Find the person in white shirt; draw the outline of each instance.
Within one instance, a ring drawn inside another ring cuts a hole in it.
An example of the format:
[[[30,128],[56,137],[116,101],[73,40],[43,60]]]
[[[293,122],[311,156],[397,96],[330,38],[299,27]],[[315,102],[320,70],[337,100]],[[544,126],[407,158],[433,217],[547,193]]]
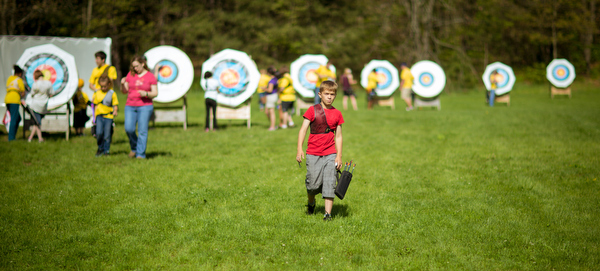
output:
[[[212,109],[213,119],[213,129],[216,129],[217,125],[216,111],[217,103],[217,98],[219,91],[219,82],[211,76],[213,76],[212,72],[208,71],[204,73],[204,78],[206,79],[204,87],[205,93],[206,120],[205,129],[206,133],[210,131],[210,112]]]
[[[34,71],[34,79],[35,81],[31,88],[30,96],[26,100],[27,105],[33,110],[34,117],[39,125],[33,124],[31,127],[31,133],[28,139],[29,142],[31,142],[35,134],[37,134],[39,142],[43,142],[44,140],[41,133],[41,120],[47,112],[47,105],[49,98],[53,96],[52,83],[44,78],[43,73],[39,70]]]

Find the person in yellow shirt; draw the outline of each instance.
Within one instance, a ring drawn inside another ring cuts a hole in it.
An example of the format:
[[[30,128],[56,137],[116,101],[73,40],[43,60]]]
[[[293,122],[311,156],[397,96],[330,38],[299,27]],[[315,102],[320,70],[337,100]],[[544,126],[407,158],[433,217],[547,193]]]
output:
[[[118,101],[116,93],[112,88],[113,87],[112,80],[107,76],[104,75],[99,78],[100,91],[94,93],[92,101],[95,105],[96,127],[96,134],[98,149],[95,156],[98,157],[109,154],[111,135],[111,129],[113,124],[113,120],[118,114]]]
[[[499,80],[499,75],[497,71],[495,70],[491,73],[490,77],[491,89],[487,95],[488,102],[490,107],[493,107],[494,105],[495,97],[496,95],[495,94]]]
[[[82,91],[84,85],[84,81],[80,78],[79,80],[78,88],[72,99],[74,107],[74,113],[73,117],[74,117],[73,127],[75,128],[76,134],[80,136],[84,135],[83,132],[85,128],[85,123],[89,120],[89,116],[87,114],[87,107],[90,103],[89,97],[86,93]]]
[[[410,112],[413,108],[411,96],[412,92],[412,84],[413,86],[414,77],[408,67],[407,63],[401,63],[401,73],[400,77],[401,81],[400,83],[401,93],[401,98],[406,102],[407,106],[406,110]]]
[[[369,109],[370,111],[373,107],[374,99],[376,95],[376,90],[378,82],[378,78],[376,70],[377,69],[373,69],[369,74],[367,78],[368,80],[366,91],[367,91],[368,111]]]
[[[290,74],[286,69],[282,69],[283,76],[278,80],[279,96],[281,103],[281,109],[280,116],[283,116],[280,124],[280,128],[285,129],[288,127],[293,127],[294,123],[291,114],[291,110],[294,106],[296,99],[295,91],[292,82],[292,78]]]
[[[21,118],[19,111],[19,107],[21,103],[21,99],[25,94],[25,86],[22,78],[23,74],[23,70],[18,66],[14,64],[14,74],[9,77],[6,84],[6,91],[5,102],[7,109],[11,116],[10,123],[8,129],[8,141],[15,140],[16,135],[19,125]]]
[[[324,65],[320,65],[315,71],[317,78],[316,86],[314,92],[315,92],[315,96],[314,103],[315,105],[320,103],[320,98],[318,94],[319,92],[321,83],[327,80],[330,80],[335,82],[336,78],[336,74],[332,71],[331,70],[331,65],[332,65],[330,61],[329,61]]]
[[[271,76],[269,76],[266,69],[261,69],[260,72],[261,75],[259,81],[257,92],[259,96],[259,107],[261,112],[264,111],[265,103],[266,96],[265,91],[268,87],[268,84],[271,79]]]
[[[106,63],[107,54],[102,51],[95,52],[95,62],[97,66],[93,70],[89,80],[89,87],[92,91],[96,92],[96,91],[100,90],[100,85],[98,84],[98,80],[102,75],[106,75],[113,80],[112,85],[114,85],[114,82],[117,78],[117,72],[115,67],[107,64]]]

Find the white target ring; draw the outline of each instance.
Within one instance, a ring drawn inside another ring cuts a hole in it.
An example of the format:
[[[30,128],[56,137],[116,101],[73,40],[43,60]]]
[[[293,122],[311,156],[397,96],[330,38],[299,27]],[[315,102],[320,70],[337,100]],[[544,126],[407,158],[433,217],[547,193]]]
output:
[[[318,76],[315,71],[321,66],[327,64],[328,58],[324,55],[317,55],[305,54],[290,64],[290,74],[292,77],[294,89],[304,98],[314,98],[315,94],[314,91],[318,80]],[[334,73],[336,72],[336,68],[332,65],[328,68]]]
[[[47,110],[56,109],[69,101],[77,90],[78,82],[79,79],[75,59],[71,54],[52,44],[47,44],[27,48],[16,63],[23,68],[25,80],[30,87],[34,82],[33,74],[35,70],[41,70],[44,75],[44,78],[52,83],[53,95],[48,101]]]
[[[432,98],[438,96],[443,90],[445,86],[446,82],[446,78],[444,70],[437,63],[427,60],[416,62],[411,68],[411,72],[414,77],[413,91],[418,95],[424,98]]]
[[[236,107],[243,103],[251,97],[256,90],[258,86],[260,78],[260,74],[254,61],[244,52],[231,49],[225,49],[209,58],[202,66],[202,78],[200,82],[201,87],[205,90],[206,80],[203,74],[208,71],[212,72],[214,77],[219,83],[220,90],[217,99],[217,103],[232,107]]]
[[[186,94],[192,85],[194,77],[194,70],[192,62],[185,52],[173,46],[159,46],[151,49],[144,54],[147,60],[147,64],[155,74],[158,82],[158,96],[152,100],[162,103],[169,103],[177,100]]]
[[[576,76],[574,67],[568,60],[564,59],[554,59],[547,67],[547,71],[546,76],[550,83],[556,87],[562,88],[566,88],[570,86],[573,82]]]
[[[378,78],[378,82],[376,90],[377,96],[381,96],[383,97],[392,95],[398,88],[400,84],[399,76],[397,68],[390,63],[389,61],[385,60],[371,60],[363,69],[361,72],[361,82],[362,87],[366,89],[368,84],[368,76],[375,68]]]
[[[493,71],[497,71],[497,87],[495,91],[495,95],[502,95],[511,91],[515,83],[516,79],[512,68],[504,63],[499,62],[495,62],[487,66],[485,71],[482,77],[482,79],[487,90],[491,90],[491,75]]]

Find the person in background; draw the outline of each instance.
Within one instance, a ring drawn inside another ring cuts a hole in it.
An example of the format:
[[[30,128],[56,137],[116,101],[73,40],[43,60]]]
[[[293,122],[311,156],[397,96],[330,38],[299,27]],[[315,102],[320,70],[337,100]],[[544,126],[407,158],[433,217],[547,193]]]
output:
[[[106,75],[113,80],[113,86],[117,77],[117,72],[115,67],[110,65],[106,64],[106,60],[107,56],[105,52],[101,51],[95,52],[95,62],[97,66],[93,70],[91,75],[89,79],[89,87],[93,92],[100,90],[100,85],[98,84],[98,80],[101,75]]]
[[[320,103],[320,98],[318,94],[320,91],[320,84],[325,81],[327,80],[334,81],[334,83],[336,79],[336,75],[331,69],[332,64],[329,60],[325,65],[320,65],[315,72],[318,78],[317,79],[315,90],[314,89],[315,94],[315,98],[314,103],[315,105]]]
[[[366,90],[367,92],[368,110],[372,110],[374,102],[374,100],[376,96],[376,90],[378,82],[378,78],[377,74],[376,69],[373,69],[368,75],[368,81]]]
[[[84,84],[83,78],[79,80],[78,88],[72,99],[74,107],[74,110],[73,119],[74,117],[73,126],[75,129],[76,135],[80,136],[84,135],[83,130],[84,132],[86,122],[91,118],[87,114],[87,108],[90,103],[89,98],[86,93],[82,91]]]
[[[17,131],[21,120],[21,116],[19,112],[19,108],[21,101],[25,94],[25,85],[22,78],[23,74],[23,70],[19,66],[15,65],[13,67],[14,71],[13,75],[9,76],[6,85],[6,90],[7,92],[4,101],[10,114],[10,121],[8,129],[9,130],[8,137],[8,141],[15,140]]]
[[[276,117],[275,110],[278,100],[278,80],[280,75],[274,68],[270,67],[267,71],[272,77],[268,84],[267,90],[265,91],[266,95],[265,112],[270,124],[269,131],[273,131],[276,130]]]
[[[146,63],[146,59],[141,56],[134,56],[131,61],[130,70],[126,77],[121,80],[121,85],[122,92],[127,94],[127,99],[125,109],[125,130],[128,136],[131,150],[128,157],[132,158],[145,159],[148,135],[149,122],[154,109],[152,99],[158,96],[157,81],[156,77],[151,73]],[[137,127],[137,135],[136,132],[136,125]]]
[[[289,127],[293,127],[294,125],[293,118],[292,120],[291,110],[294,106],[294,102],[296,101],[296,97],[291,76],[287,69],[283,68],[280,72],[284,75],[278,80],[279,98],[281,102],[281,110],[280,115],[282,119],[280,123],[280,128],[285,129]]]
[[[213,129],[216,129],[217,125],[216,109],[217,107],[217,98],[219,91],[219,84],[217,80],[213,78],[212,72],[208,71],[204,73],[205,83],[204,87],[205,93],[204,99],[205,97],[206,117],[205,132],[210,132],[210,113],[212,110],[213,118]]]
[[[400,84],[401,93],[401,97],[405,102],[407,104],[406,111],[411,111],[413,108],[411,93],[412,93],[412,87],[414,79],[414,77],[408,67],[407,63],[402,62],[404,63],[401,63],[401,73],[400,77],[401,81]]]
[[[266,100],[266,96],[265,92],[268,87],[269,81],[271,80],[271,76],[269,76],[266,69],[261,69],[260,72],[261,76],[260,77],[258,86],[257,91],[259,98],[259,107],[261,112],[263,112],[265,107]]]
[[[31,88],[31,93],[29,93],[30,97],[29,96],[27,100],[27,104],[33,111],[34,117],[39,125],[33,124],[31,126],[31,132],[27,142],[31,142],[35,134],[37,134],[39,143],[45,141],[42,137],[41,128],[41,121],[44,116],[47,112],[47,104],[49,99],[53,94],[52,87],[52,83],[44,78],[42,71],[36,70],[33,74],[35,82]]]
[[[358,83],[354,80],[351,69],[347,68],[346,68],[341,78],[341,82],[344,95],[343,96],[343,106],[344,110],[348,110],[348,97],[350,98],[353,108],[356,112],[358,110],[357,105],[356,96],[354,92],[351,87],[351,85]]]
[[[496,91],[498,83],[498,72],[495,70],[491,73],[490,78],[491,88],[488,94],[488,102],[490,107],[493,107],[494,105]]]
[[[111,130],[113,125],[114,119],[118,114],[118,97],[113,89],[112,80],[107,76],[102,74],[98,81],[101,90],[94,93],[92,101],[95,106],[96,124],[96,134],[98,149],[95,156],[98,157],[109,154],[111,139]]]

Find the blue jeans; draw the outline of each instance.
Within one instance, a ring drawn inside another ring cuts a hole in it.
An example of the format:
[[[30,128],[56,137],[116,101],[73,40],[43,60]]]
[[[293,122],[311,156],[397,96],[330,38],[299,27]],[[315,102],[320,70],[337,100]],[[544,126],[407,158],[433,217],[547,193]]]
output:
[[[146,150],[148,135],[148,131],[149,123],[151,116],[153,112],[153,105],[149,105],[145,106],[125,106],[125,122],[124,124],[126,133],[129,139],[131,150],[136,153],[136,157],[146,158]],[[137,126],[137,130],[138,134],[136,134],[136,124]]]
[[[96,117],[96,134],[98,149],[98,151],[107,154],[109,153],[111,140],[111,130],[113,122],[113,119],[106,118],[102,115]]]
[[[321,100],[318,94],[320,90],[320,87],[316,87],[314,91],[315,95],[314,101],[314,105],[318,104],[322,101]]]
[[[20,117],[19,109],[20,105],[18,104],[6,104],[7,108],[10,113],[11,117],[11,120],[9,126],[9,130],[8,141],[10,141],[15,140],[17,131],[19,127],[19,124],[21,120],[21,115]]]
[[[495,91],[493,88],[491,91],[490,89],[489,98],[489,106],[492,107],[494,106],[495,96]]]

